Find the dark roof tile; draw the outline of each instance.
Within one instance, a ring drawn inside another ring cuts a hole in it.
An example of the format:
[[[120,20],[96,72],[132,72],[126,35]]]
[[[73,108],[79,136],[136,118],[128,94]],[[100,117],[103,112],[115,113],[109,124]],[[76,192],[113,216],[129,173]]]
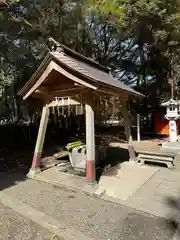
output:
[[[51,52],[51,55],[56,58],[59,62],[61,62],[74,70],[84,75],[92,80],[109,85],[114,87],[128,92],[137,95],[142,96],[144,96],[130,87],[124,84],[112,76],[110,74],[95,67],[92,67],[91,65],[78,60],[72,57],[67,55],[60,52]]]

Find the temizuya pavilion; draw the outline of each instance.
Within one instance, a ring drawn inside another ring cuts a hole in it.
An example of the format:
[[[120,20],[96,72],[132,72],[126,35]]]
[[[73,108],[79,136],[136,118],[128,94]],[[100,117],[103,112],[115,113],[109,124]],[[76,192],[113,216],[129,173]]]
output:
[[[95,174],[95,136],[94,117],[97,110],[97,105],[94,100],[95,99],[100,96],[105,98],[108,97],[119,98],[121,102],[120,106],[122,110],[124,121],[125,132],[129,148],[130,160],[135,160],[134,148],[132,146],[131,126],[127,106],[127,102],[130,98],[133,99],[141,98],[144,96],[111,76],[108,69],[94,61],[60,44],[56,44],[56,50],[48,53],[39,67],[28,82],[23,87],[18,94],[25,100],[31,97],[40,100],[43,104],[43,108],[35,150],[30,173],[33,174],[39,170],[39,164],[43,147],[48,120],[50,110],[49,109],[49,105],[53,102],[56,97],[71,97],[71,104],[81,104],[85,106],[86,124],[86,154],[87,158],[86,163],[86,177],[88,182],[94,182],[96,177]],[[67,101],[63,101],[63,105],[68,105]]]

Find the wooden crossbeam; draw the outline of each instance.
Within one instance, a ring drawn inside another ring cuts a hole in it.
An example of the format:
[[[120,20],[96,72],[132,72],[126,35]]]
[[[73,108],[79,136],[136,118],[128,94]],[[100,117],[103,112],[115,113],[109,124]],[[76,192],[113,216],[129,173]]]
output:
[[[128,99],[128,94],[123,91],[119,92],[121,91],[117,91],[113,89],[113,90],[105,88],[99,88],[98,87],[97,92],[99,92],[99,94],[105,95],[107,97],[113,96],[114,97],[118,97],[120,96],[124,98]]]
[[[65,95],[68,96],[66,95],[70,96],[81,92],[86,89],[83,87],[75,87],[77,88],[72,88],[57,90],[47,92],[51,95],[56,96],[63,96]]]
[[[86,88],[81,87],[78,87],[70,89],[65,89],[54,91],[50,92],[52,91],[47,91],[47,87],[45,90],[45,88],[41,88],[35,91],[35,93],[33,94],[36,98],[36,96],[42,99],[43,99],[43,98],[48,100],[48,99],[52,100],[55,97],[65,97],[69,96],[70,97],[84,93],[86,90]]]
[[[39,87],[47,91],[51,92],[59,90],[71,89],[79,87],[85,87],[81,85],[73,82],[71,82],[67,80],[66,83],[62,84],[58,84],[54,85],[54,84],[52,85],[44,84]]]
[[[33,93],[32,97],[33,95],[33,98],[37,98],[42,100],[44,102],[48,102],[53,100],[54,98],[54,97],[46,93],[42,92],[38,90],[37,90]]]

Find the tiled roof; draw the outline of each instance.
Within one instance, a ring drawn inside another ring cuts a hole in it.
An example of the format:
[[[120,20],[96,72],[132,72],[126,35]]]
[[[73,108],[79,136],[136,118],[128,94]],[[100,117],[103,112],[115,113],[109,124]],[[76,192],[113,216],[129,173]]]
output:
[[[144,96],[130,87],[124,84],[109,74],[109,69],[101,65],[93,60],[86,57],[66,47],[67,46],[60,45],[61,47],[60,51],[49,52],[47,56],[44,59],[39,67],[36,71],[31,78],[18,93],[19,95],[24,96],[32,87],[34,85],[49,63],[52,60],[56,61],[59,65],[63,65],[67,67],[70,71],[76,72],[77,74],[81,75],[86,79],[95,83],[98,83],[99,85],[104,84],[107,86],[115,88],[118,90],[127,92],[131,95],[135,95],[139,97],[143,97]]]
[[[94,81],[101,83],[103,83],[114,87],[136,95],[143,96],[143,95],[138,92],[134,90],[130,87],[124,84],[118,80],[116,79],[108,73],[99,69],[95,67],[92,67],[91,65],[78,60],[65,54],[64,54],[57,52],[51,52],[51,55],[54,57],[59,61],[68,66],[74,70],[80,73]]]

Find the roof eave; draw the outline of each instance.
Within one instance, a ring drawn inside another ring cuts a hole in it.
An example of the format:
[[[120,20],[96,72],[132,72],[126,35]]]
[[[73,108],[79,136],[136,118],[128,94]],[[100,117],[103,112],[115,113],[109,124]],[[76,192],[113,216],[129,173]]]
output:
[[[82,76],[90,81],[95,83],[98,84],[99,88],[100,86],[104,86],[106,85],[106,87],[113,89],[116,89],[116,91],[123,91],[128,93],[126,94],[133,96],[137,98],[143,98],[146,96],[138,92],[133,89],[131,90],[133,91],[129,90],[129,91],[122,88],[122,89],[111,85],[107,85],[106,84],[101,82],[99,81],[97,80],[99,79],[93,79],[95,78],[86,75],[81,72],[80,75],[81,73],[81,77]],[[70,67],[64,63],[59,59],[52,53],[51,52],[52,56],[52,59],[56,60],[57,62],[61,64],[65,64],[67,68],[71,71],[79,73],[80,72],[78,72]]]
[[[18,91],[17,95],[21,97],[24,97],[25,95],[33,85],[41,74],[44,69],[45,68],[46,68],[49,63],[52,59],[52,55],[49,53],[48,53],[42,62],[39,66],[38,68],[32,76],[22,88]]]
[[[24,97],[26,94],[31,88],[35,83],[39,77],[42,73],[43,71],[48,65],[51,61],[57,61],[61,64],[63,64],[63,62],[62,62],[57,58],[50,52],[49,52],[44,59],[36,71],[29,80],[24,86],[18,93],[18,94],[20,97]],[[132,91],[130,90],[126,90],[122,88],[123,89],[114,86],[108,85],[106,86],[107,88],[113,89],[118,92],[123,91],[127,93],[127,95],[136,98],[143,98],[146,97],[142,94],[132,89]],[[105,85],[103,84],[97,80],[88,76],[84,75],[85,74],[79,73],[87,79],[92,82],[92,81],[100,86],[101,86]],[[71,70],[72,70],[68,65],[67,67]]]

